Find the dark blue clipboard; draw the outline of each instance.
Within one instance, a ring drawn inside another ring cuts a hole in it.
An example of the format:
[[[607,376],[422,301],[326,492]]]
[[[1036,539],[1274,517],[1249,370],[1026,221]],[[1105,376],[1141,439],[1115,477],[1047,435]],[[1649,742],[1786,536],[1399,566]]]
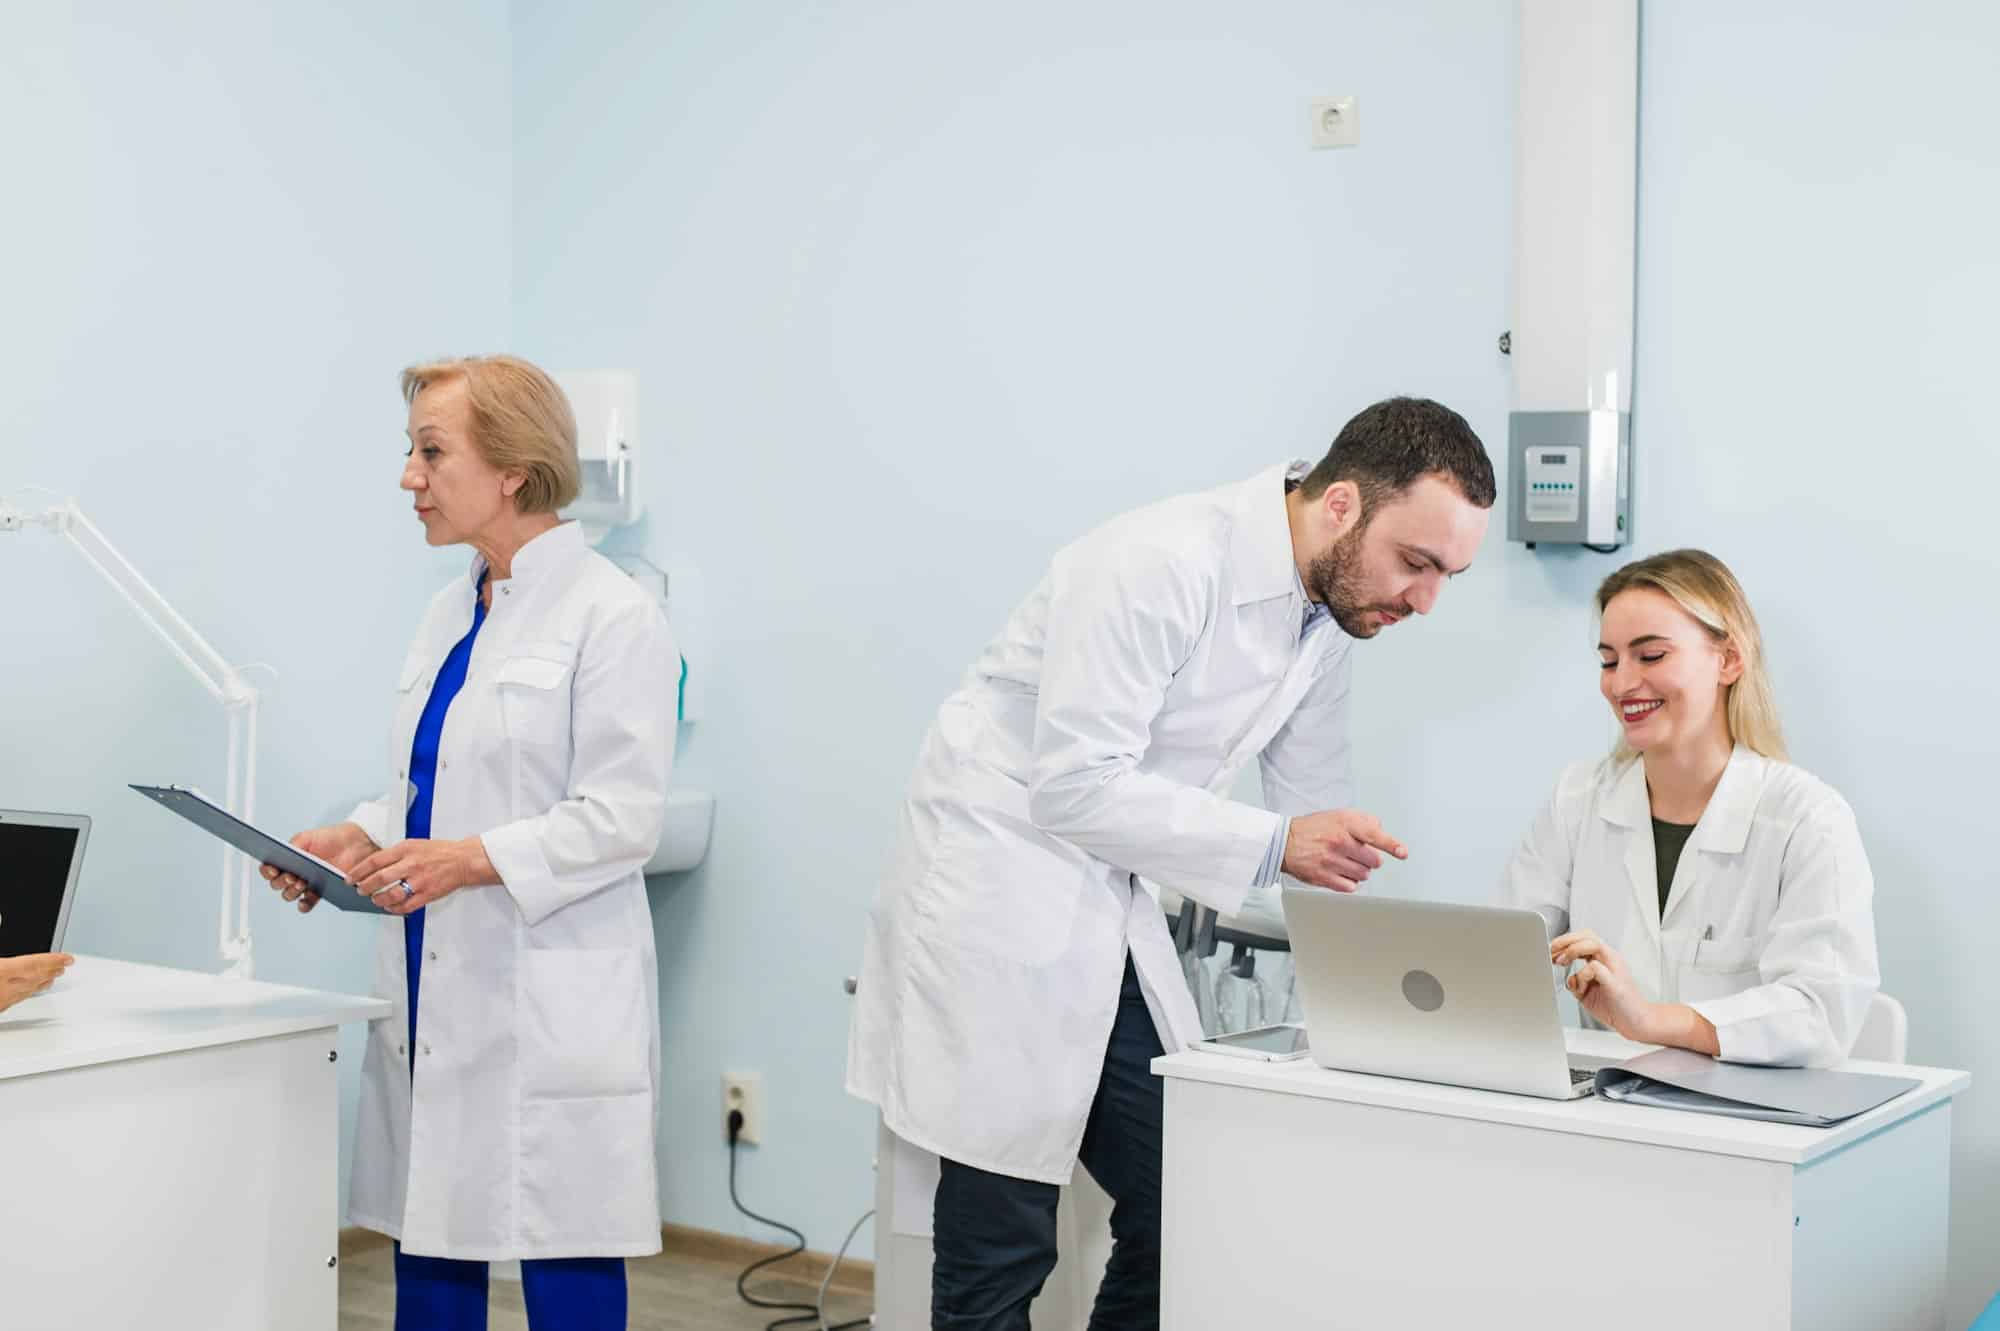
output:
[[[162,787],[131,784],[130,788],[229,844],[256,862],[273,864],[301,880],[327,904],[347,912],[386,915],[391,914],[347,881],[342,872],[326,862],[301,851],[247,823],[191,791],[172,786]]]

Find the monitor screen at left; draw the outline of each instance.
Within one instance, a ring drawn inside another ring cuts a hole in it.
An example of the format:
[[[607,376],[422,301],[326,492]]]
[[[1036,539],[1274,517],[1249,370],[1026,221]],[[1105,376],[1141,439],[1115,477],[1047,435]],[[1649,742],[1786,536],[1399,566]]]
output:
[[[24,824],[0,821],[0,957],[51,951],[79,832],[75,829]]]

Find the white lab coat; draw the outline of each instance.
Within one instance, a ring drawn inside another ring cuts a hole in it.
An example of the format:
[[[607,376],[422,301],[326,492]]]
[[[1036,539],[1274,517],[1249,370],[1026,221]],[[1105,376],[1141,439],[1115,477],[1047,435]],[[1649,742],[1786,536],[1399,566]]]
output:
[[[574,523],[565,523],[525,544],[493,599],[442,733],[431,829],[438,840],[478,835],[504,884],[463,888],[426,909],[414,1100],[408,1059],[404,920],[381,924],[374,993],[395,1003],[394,1016],[372,1023],[364,1064],[350,1202],[350,1222],[398,1237],[413,1254],[473,1260],[644,1255],[661,1250],[654,1137],[659,1078],[657,962],[642,869],[662,833],[674,736],[678,656],[662,611],[626,574],[587,546]],[[398,676],[386,793],[350,815],[381,846],[403,839],[413,733],[445,656],[471,625],[480,559],[435,597]]]
[[[1567,768],[1507,868],[1502,895],[1507,904],[1541,910],[1555,931],[1591,928],[1624,957],[1638,987],[1651,1001],[1688,1004],[1715,1025],[1722,1059],[1750,1064],[1828,1066],[1848,1057],[1879,983],[1872,905],[1873,879],[1851,807],[1829,786],[1796,767],[1738,747],[1680,857],[1662,919],[1647,784],[1638,760],[1584,762]]]
[[[1069,1180],[1098,1082],[1129,948],[1164,1048],[1173,1052],[1202,1035],[1157,899],[1134,876],[1170,887],[1228,914],[1242,905],[1283,814],[1347,805],[1347,636],[1324,618],[1300,641],[1303,609],[1284,500],[1285,467],[1273,467],[1248,481],[1164,502],[1115,519],[1064,550],[940,710],[923,745],[902,814],[897,848],[870,917],[850,1035],[847,1089],[878,1106],[890,1131],[914,1146],[990,1172],[1055,1183]],[[1225,797],[1242,765],[1260,753],[1268,811]]]

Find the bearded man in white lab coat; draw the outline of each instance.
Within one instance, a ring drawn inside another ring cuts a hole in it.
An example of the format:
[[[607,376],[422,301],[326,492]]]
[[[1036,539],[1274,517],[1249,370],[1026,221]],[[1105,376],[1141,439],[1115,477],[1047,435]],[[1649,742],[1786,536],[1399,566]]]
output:
[[[1284,875],[1347,892],[1403,847],[1371,815],[1348,807],[1346,714],[1351,643],[1434,606],[1445,580],[1467,567],[1484,536],[1496,482],[1482,443],[1461,416],[1430,400],[1397,398],[1369,406],[1345,426],[1321,462],[1271,468],[1236,484],[1155,504],[1112,520],[1065,549],[936,714],[903,806],[898,848],[871,916],[849,1044],[848,1091],[877,1105],[890,1132],[942,1160],[934,1205],[933,1327],[963,1331],[1028,1327],[1028,1307],[1055,1263],[1057,1192],[1079,1160],[1112,1198],[1114,1248],[1089,1326],[1127,1331],[1157,1326],[1162,1092],[1150,1059],[1201,1038],[1199,1022],[1149,879],[1228,915]],[[1231,800],[1226,793],[1249,758],[1259,758],[1267,810]]]

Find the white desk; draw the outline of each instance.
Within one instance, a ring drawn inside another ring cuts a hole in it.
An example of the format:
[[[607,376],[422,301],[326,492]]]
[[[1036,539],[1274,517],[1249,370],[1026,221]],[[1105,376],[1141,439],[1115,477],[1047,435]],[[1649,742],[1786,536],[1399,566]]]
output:
[[[143,1327],[166,1331],[335,1331],[338,1125],[334,1032],[340,1024],[390,1015],[386,1002],[93,958],[80,958],[53,990],[0,1013],[0,1324],[25,1331]]]
[[[1944,1327],[1951,1098],[1970,1084],[1965,1072],[1855,1062],[1853,1069],[1922,1078],[1920,1088],[1832,1130],[1793,1127],[1587,1100],[1560,1102],[1323,1070],[1309,1061],[1275,1064],[1184,1052],[1153,1063],[1165,1080],[1162,1325],[1166,1331],[1225,1326],[1348,1329],[1617,1327],[1618,1331],[1927,1331]],[[1604,1033],[1569,1032],[1572,1051],[1619,1056],[1642,1050]]]

